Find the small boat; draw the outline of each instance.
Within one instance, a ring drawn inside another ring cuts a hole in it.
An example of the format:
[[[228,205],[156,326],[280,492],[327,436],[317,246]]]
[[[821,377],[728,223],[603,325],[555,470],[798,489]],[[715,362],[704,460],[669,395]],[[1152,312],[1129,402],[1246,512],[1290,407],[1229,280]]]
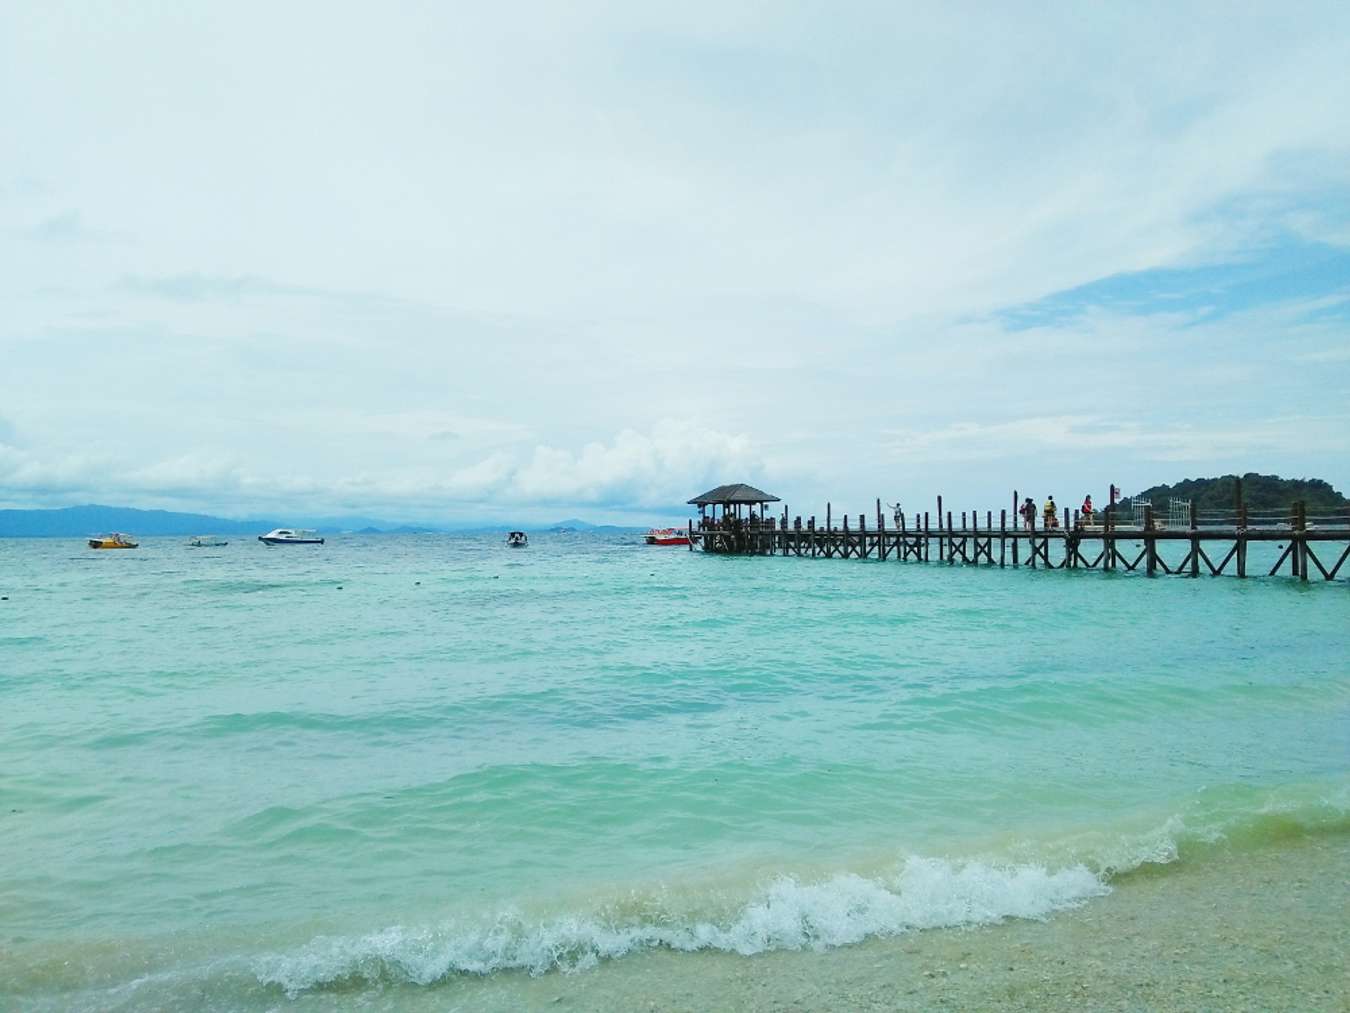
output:
[[[324,544],[325,540],[312,529],[293,529],[277,528],[266,534],[258,536],[258,540],[268,545],[295,545]]]
[[[228,545],[228,541],[219,538],[213,535],[197,535],[191,537],[187,543],[188,547],[222,547]]]
[[[689,545],[690,541],[686,530],[677,528],[667,528],[663,529],[650,529],[645,536],[645,543],[649,545],[672,546]]]
[[[88,546],[93,549],[135,549],[140,544],[127,535],[115,532],[104,535],[88,538]]]
[[[510,531],[507,536],[505,543],[507,547],[516,548],[523,548],[528,546],[528,536],[522,531]]]

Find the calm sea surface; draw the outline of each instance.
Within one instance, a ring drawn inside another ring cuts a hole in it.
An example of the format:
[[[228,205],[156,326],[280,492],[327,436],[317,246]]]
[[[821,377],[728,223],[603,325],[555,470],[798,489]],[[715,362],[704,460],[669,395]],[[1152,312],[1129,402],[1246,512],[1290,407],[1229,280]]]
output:
[[[1200,864],[1288,839],[1350,834],[1350,588],[1271,579],[1186,579],[831,561],[720,558],[636,544],[635,536],[536,535],[527,551],[507,551],[496,537],[338,536],[322,547],[269,548],[239,537],[222,549],[187,549],[179,539],[146,539],[138,551],[94,552],[71,540],[0,540],[0,725],[0,1006],[45,1009],[356,1007],[414,1000],[466,1006],[513,976],[598,973],[643,951],[728,951],[812,950],[928,928],[1044,917],[1101,899],[1140,866]]]

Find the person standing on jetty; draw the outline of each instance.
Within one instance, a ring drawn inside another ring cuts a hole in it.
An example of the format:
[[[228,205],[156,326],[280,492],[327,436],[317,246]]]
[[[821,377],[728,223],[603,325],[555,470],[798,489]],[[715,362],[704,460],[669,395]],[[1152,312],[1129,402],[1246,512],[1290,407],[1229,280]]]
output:
[[[1031,497],[1026,497],[1020,509],[1025,528],[1028,530],[1033,530],[1036,516],[1036,509],[1034,501]]]
[[[1043,517],[1045,529],[1050,530],[1058,527],[1057,511],[1057,507],[1054,501],[1053,496],[1049,496],[1043,508]]]
[[[1086,525],[1091,524],[1093,520],[1094,510],[1091,495],[1087,494],[1083,502],[1080,512],[1081,524]]]

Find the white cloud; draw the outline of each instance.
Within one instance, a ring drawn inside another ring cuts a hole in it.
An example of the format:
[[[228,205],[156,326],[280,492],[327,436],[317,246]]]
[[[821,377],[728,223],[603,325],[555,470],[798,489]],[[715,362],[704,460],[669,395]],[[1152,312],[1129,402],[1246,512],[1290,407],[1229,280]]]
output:
[[[1260,419],[1240,426],[1173,423],[1156,424],[1139,419],[1097,416],[1042,416],[985,424],[964,421],[929,431],[901,430],[888,433],[888,449],[894,457],[914,461],[976,461],[993,459],[1011,454],[1026,455],[1054,452],[1086,456],[1101,452],[1147,456],[1155,461],[1195,463],[1225,460],[1244,454],[1285,453],[1315,447],[1318,452],[1338,456],[1350,452],[1350,414],[1335,416],[1303,416]]]
[[[625,429],[609,444],[590,442],[577,453],[550,447],[537,447],[528,463],[513,475],[510,488],[515,497],[524,502],[543,500],[566,503],[631,503],[646,506],[676,505],[703,490],[699,483],[715,484],[727,475],[751,475],[763,471],[763,459],[746,436],[721,433],[689,421],[664,421],[657,424],[649,435]]]
[[[1308,352],[1295,356],[1295,361],[1306,364],[1350,362],[1350,343],[1342,345]]]
[[[576,453],[542,444],[517,457],[501,452],[443,471],[421,468],[395,468],[372,472],[349,471],[323,476],[299,469],[286,473],[262,473],[241,459],[188,455],[146,463],[125,452],[106,455],[74,454],[52,459],[0,444],[0,499],[26,495],[48,504],[80,502],[113,494],[138,506],[166,502],[206,510],[226,503],[233,514],[289,507],[310,514],[349,510],[354,502],[366,511],[381,510],[396,518],[447,520],[466,506],[531,512],[569,505],[656,511],[674,506],[728,474],[753,475],[763,470],[763,459],[746,436],[722,433],[688,421],[664,420],[647,433],[625,430],[608,442],[591,442]]]
[[[451,436],[462,439],[480,437],[495,439],[505,438],[520,439],[529,435],[528,429],[518,423],[506,420],[477,417],[435,409],[414,410],[358,415],[348,412],[344,418],[333,420],[372,433],[409,439],[433,439]]]
[[[324,499],[428,514],[481,512],[501,503],[669,503],[720,480],[761,479],[802,502],[872,494],[874,484],[977,489],[1056,468],[1161,470],[1171,461],[1255,457],[1250,466],[1350,478],[1334,437],[1312,423],[1305,442],[1265,435],[1275,410],[1309,414],[1344,397],[1346,322],[1305,302],[1207,321],[1195,311],[1136,318],[1090,309],[1068,325],[1007,333],[995,311],[1120,272],[1237,258],[1274,230],[1343,243],[1350,181],[1350,78],[1342,68],[1350,8],[1316,4],[1294,19],[1247,7],[1219,19],[1181,6],[1022,12],[862,4],[845,19],[813,5],[653,7],[600,3],[535,10],[526,23],[507,10],[341,4],[94,10],[49,2],[0,32],[0,257],[0,413],[11,421],[0,495],[179,496],[243,503]],[[968,468],[967,422],[987,441],[1045,452]]]

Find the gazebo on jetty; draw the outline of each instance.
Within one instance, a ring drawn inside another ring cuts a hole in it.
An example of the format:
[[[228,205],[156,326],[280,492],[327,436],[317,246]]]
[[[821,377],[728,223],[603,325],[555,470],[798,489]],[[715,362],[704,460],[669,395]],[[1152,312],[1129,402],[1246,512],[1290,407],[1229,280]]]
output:
[[[767,517],[766,504],[780,502],[779,498],[747,484],[738,483],[719,486],[687,501],[689,505],[699,506],[698,530],[703,536],[702,542],[705,549],[726,552],[747,552],[747,534],[762,527],[775,527],[774,519]]]

